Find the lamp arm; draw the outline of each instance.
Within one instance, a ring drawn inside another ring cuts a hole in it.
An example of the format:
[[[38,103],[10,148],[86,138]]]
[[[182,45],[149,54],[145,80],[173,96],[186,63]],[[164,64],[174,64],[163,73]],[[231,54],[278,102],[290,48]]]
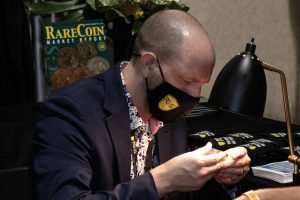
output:
[[[294,163],[294,175],[298,175],[299,173],[300,156],[295,155],[295,153],[293,141],[293,137],[291,125],[290,111],[289,106],[288,96],[286,80],[285,74],[280,70],[272,65],[264,62],[262,62],[262,65],[264,69],[270,71],[280,74],[281,83],[283,99],[285,116],[286,123],[288,136],[289,147],[290,151],[290,155],[288,156],[288,160],[293,163]]]

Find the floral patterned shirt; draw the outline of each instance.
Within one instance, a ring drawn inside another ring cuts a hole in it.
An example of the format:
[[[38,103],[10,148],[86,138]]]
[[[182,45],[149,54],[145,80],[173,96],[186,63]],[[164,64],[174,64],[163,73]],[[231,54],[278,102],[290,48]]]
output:
[[[155,139],[154,135],[162,125],[164,124],[156,119],[152,118],[147,122],[144,122],[139,113],[130,95],[127,90],[122,71],[127,64],[127,62],[123,62],[120,64],[121,72],[121,77],[124,90],[129,110],[130,119],[131,139],[130,137],[131,143],[131,162],[130,175],[131,179],[143,174],[149,170],[153,167],[158,165],[158,161],[156,153],[154,153]]]

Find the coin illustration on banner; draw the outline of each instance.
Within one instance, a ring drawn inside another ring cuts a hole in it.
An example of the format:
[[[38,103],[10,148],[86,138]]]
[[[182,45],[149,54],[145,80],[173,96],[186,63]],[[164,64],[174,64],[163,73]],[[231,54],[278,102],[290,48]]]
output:
[[[71,47],[63,47],[57,50],[56,60],[57,68],[76,68],[78,65],[79,61],[78,56],[75,50]]]
[[[79,61],[79,65],[81,66],[85,66],[88,62],[89,59],[94,57],[98,55],[97,49],[96,48],[91,42],[85,41],[78,44],[75,49],[77,54],[78,54]]]
[[[73,70],[73,74],[76,81],[77,81],[83,78],[87,78],[95,74],[93,74],[93,70],[92,72],[88,67],[84,66],[80,66],[82,67],[79,67]]]
[[[64,86],[72,83],[76,81],[74,74],[73,74],[72,70],[68,69],[60,68],[62,69],[57,69],[52,75],[52,80],[51,78],[52,85],[52,89],[55,90],[56,90]]]
[[[92,58],[88,61],[87,67],[95,74],[97,74],[105,72],[110,66],[107,60],[101,57],[97,56]]]

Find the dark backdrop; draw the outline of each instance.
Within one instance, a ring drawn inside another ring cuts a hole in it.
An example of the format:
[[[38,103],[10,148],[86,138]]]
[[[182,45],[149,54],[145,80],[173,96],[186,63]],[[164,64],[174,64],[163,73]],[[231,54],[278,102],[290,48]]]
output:
[[[1,18],[0,31],[0,68],[1,66],[0,75],[0,90],[1,92],[0,105],[10,105],[28,103],[34,102],[35,97],[34,90],[34,68],[30,36],[29,35],[29,28],[28,19],[25,12],[24,5],[22,0],[10,0],[8,1],[1,1],[1,10],[0,14]]]

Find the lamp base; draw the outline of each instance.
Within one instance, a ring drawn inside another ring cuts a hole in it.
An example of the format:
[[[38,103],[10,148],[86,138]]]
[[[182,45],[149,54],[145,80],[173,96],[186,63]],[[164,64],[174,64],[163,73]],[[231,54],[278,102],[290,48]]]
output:
[[[293,185],[300,185],[300,174],[299,173],[297,174],[293,173]]]

